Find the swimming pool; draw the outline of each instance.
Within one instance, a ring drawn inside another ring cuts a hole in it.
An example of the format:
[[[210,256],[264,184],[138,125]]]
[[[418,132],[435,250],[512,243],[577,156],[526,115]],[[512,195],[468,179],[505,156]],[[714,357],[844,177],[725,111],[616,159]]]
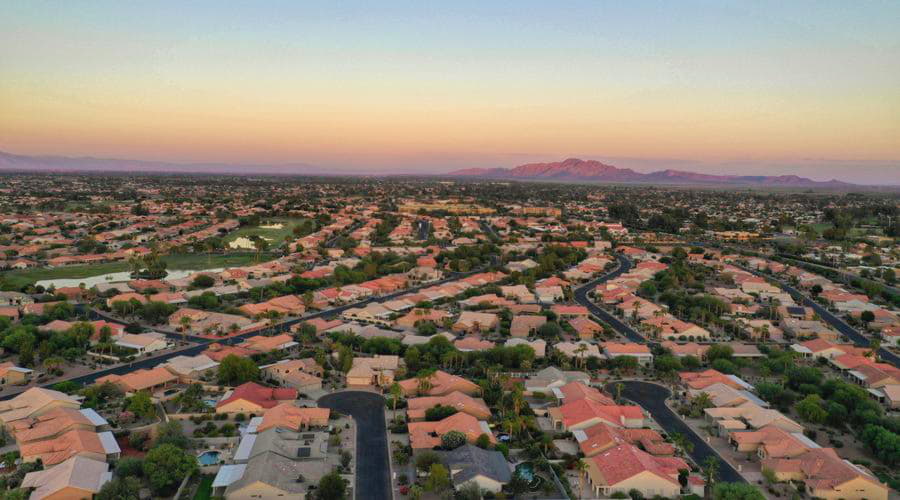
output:
[[[532,462],[524,462],[516,466],[515,472],[518,476],[530,482],[534,479],[534,470]]]
[[[218,464],[219,460],[220,452],[211,450],[202,453],[198,456],[198,460],[200,464],[206,466]]]

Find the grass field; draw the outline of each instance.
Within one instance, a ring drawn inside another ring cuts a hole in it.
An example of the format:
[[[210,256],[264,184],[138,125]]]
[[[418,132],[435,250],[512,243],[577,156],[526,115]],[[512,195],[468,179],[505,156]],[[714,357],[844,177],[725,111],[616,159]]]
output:
[[[213,476],[205,475],[202,477],[196,493],[193,498],[195,500],[210,500],[212,493],[212,485],[214,478]]]
[[[23,270],[10,271],[2,273],[3,289],[17,290],[41,280],[60,279],[75,279],[86,278],[110,273],[121,272],[129,270],[127,261],[52,268],[39,268]],[[245,266],[256,262],[256,255],[253,251],[240,253],[214,254],[179,254],[167,255],[162,258],[167,264],[167,269],[174,270],[197,270],[211,268]],[[260,261],[271,260],[275,256],[269,253],[264,253],[260,255]]]
[[[240,237],[250,238],[252,236],[258,236],[268,240],[271,247],[276,247],[283,244],[285,236],[292,235],[293,228],[307,219],[303,218],[275,218],[266,220],[260,224],[264,226],[269,225],[283,224],[281,229],[271,228],[265,228],[257,226],[246,226],[230,233],[224,239],[226,244]]]

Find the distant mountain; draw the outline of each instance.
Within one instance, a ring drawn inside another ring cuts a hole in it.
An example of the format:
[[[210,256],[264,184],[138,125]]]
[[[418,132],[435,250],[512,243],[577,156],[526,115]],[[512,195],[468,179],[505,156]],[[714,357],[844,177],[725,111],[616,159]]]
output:
[[[792,175],[770,176],[747,176],[713,175],[671,169],[644,174],[625,168],[619,168],[594,160],[584,160],[570,158],[560,162],[526,164],[509,169],[503,168],[478,169],[474,168],[454,171],[445,175],[453,177],[470,177],[491,179],[526,180],[557,180],[591,182],[613,182],[632,183],[733,185],[785,187],[846,187],[854,185],[836,180],[822,182]]]
[[[231,174],[246,175],[250,174],[269,175],[337,175],[335,172],[311,165],[299,163],[271,165],[267,164],[254,165],[219,163],[181,163],[85,157],[43,156],[31,156],[10,154],[0,151],[0,171],[82,172],[123,172],[146,173],[178,173]]]

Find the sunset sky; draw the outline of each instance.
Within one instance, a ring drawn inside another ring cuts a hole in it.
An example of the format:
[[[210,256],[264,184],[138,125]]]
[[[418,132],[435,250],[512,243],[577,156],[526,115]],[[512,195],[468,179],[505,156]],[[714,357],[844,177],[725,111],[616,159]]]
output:
[[[900,184],[900,1],[833,1],[497,1],[412,2],[292,1],[26,1],[0,3],[0,150],[20,154],[44,154],[203,162],[264,163],[301,162],[343,171],[374,172],[442,172],[461,167],[492,167],[575,157],[603,159],[644,172],[668,167],[714,173],[796,173],[818,179],[838,178],[855,182]]]

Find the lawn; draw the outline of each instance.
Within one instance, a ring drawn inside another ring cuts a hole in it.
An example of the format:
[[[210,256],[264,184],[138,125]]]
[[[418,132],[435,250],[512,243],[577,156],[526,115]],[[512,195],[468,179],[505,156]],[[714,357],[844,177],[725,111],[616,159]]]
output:
[[[272,247],[280,246],[284,241],[285,236],[292,236],[293,228],[303,222],[306,218],[273,218],[261,222],[261,226],[282,224],[282,228],[266,228],[258,226],[245,226],[228,234],[224,239],[226,244],[240,237],[250,238],[252,236],[258,236],[267,240]]]
[[[86,278],[110,273],[121,272],[129,270],[128,261],[71,266],[55,268],[40,268],[10,271],[3,274],[2,278],[3,290],[17,290],[41,280],[60,279],[75,279]],[[162,258],[167,264],[167,268],[171,270],[197,270],[210,268],[243,266],[256,263],[256,253],[252,252],[212,254],[177,254],[167,255]],[[271,254],[264,253],[260,255],[260,261],[266,261],[275,257]]]
[[[203,475],[201,479],[200,483],[194,496],[193,497],[194,500],[210,500],[212,495],[212,485],[214,478],[213,476]]]

